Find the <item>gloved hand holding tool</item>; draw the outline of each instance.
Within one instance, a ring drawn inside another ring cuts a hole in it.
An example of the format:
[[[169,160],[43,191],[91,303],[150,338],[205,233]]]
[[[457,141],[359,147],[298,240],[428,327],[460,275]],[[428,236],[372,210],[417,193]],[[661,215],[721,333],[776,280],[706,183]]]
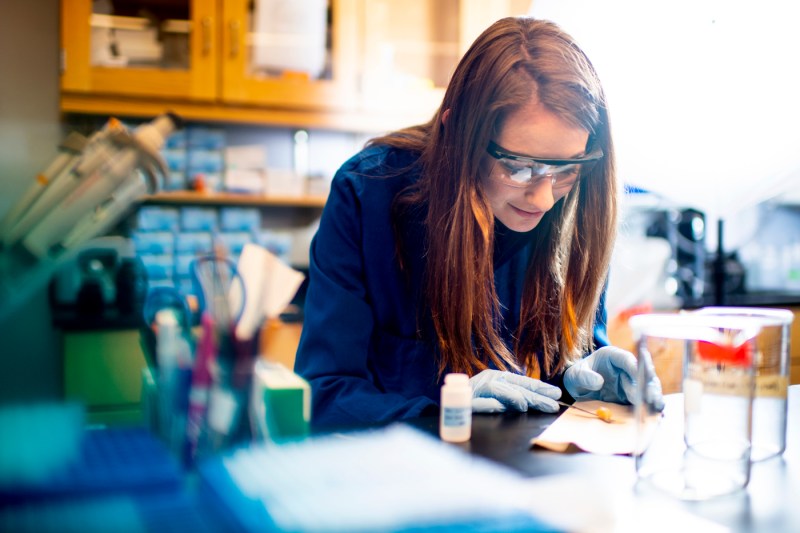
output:
[[[637,360],[634,355],[627,351],[613,346],[607,346],[601,348],[577,362],[566,370],[564,376],[564,387],[577,400],[597,400],[625,404],[633,403],[636,397]],[[647,392],[649,404],[663,410],[663,396],[660,383],[653,370],[648,380]]]

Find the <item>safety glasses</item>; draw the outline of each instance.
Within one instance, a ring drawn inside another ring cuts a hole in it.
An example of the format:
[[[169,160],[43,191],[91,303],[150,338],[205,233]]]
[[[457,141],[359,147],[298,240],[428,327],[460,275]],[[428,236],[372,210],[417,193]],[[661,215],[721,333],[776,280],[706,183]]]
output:
[[[492,178],[513,187],[524,188],[540,182],[544,179],[549,179],[554,190],[562,191],[571,189],[579,178],[582,172],[586,171],[594,164],[604,156],[603,151],[597,147],[589,153],[579,158],[564,159],[555,159],[532,157],[511,152],[490,141],[487,150],[488,154],[495,159],[497,163],[491,174]]]

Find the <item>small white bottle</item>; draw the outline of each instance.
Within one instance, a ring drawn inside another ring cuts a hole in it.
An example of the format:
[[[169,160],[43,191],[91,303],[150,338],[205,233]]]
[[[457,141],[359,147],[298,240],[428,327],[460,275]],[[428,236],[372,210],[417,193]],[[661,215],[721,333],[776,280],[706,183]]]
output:
[[[445,376],[445,382],[441,389],[440,412],[440,436],[442,440],[449,442],[464,442],[469,440],[471,436],[472,410],[472,389],[467,375],[460,373],[450,373]]]

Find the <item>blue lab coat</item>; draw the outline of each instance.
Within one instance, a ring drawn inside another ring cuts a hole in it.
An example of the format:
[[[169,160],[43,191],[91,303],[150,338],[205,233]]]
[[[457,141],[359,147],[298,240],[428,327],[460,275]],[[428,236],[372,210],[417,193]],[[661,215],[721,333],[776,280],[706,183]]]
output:
[[[424,212],[418,207],[407,214],[401,227],[406,247],[407,270],[400,269],[391,217],[391,206],[396,195],[419,179],[419,171],[407,168],[413,161],[411,154],[383,146],[372,146],[360,152],[343,165],[334,178],[318,231],[311,243],[309,280],[303,329],[295,363],[295,371],[307,379],[312,386],[312,422],[315,427],[347,426],[378,423],[436,413],[441,383],[437,376],[436,342],[432,324],[421,293],[424,263]],[[502,307],[503,336],[511,347],[511,334],[517,330],[524,276],[530,251],[526,234],[507,231],[497,242],[506,242],[503,249],[495,252],[495,285]],[[607,345],[605,309],[601,298],[595,330],[595,344]],[[550,382],[561,386],[560,375]]]

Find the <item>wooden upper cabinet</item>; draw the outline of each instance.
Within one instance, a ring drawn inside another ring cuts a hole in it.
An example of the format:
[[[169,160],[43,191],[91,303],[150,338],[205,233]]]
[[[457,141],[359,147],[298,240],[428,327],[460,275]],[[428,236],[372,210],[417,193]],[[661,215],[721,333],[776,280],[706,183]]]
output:
[[[525,14],[530,6],[530,0],[361,0],[359,4],[359,26],[360,44],[357,67],[360,86],[360,108],[366,112],[391,112],[407,114],[416,121],[426,121],[442,102],[446,87],[459,61],[477,36],[493,22],[505,16]]]
[[[457,62],[480,31],[502,16],[525,13],[530,0],[106,0],[61,0],[63,61],[61,107],[65,112],[149,116],[171,109],[189,120],[209,120],[368,132],[385,131],[429,120],[442,99],[444,91]],[[93,12],[93,6],[110,6],[111,13]]]
[[[222,3],[221,96],[225,103],[266,105],[289,108],[303,108],[315,110],[355,110],[358,105],[357,70],[361,0],[282,0],[278,1],[227,1]]]
[[[431,113],[442,100],[444,89],[461,55],[462,50],[459,41],[461,4],[460,0],[374,0],[363,2],[362,53],[359,59],[363,108],[372,111],[383,109],[393,109],[409,113],[424,109]]]
[[[105,4],[114,6],[114,13],[93,12],[93,2],[89,0],[61,0],[62,77],[61,90],[67,92],[164,98],[179,98],[198,101],[214,101],[218,96],[217,56],[218,28],[216,13],[216,0],[153,0],[110,2]]]

